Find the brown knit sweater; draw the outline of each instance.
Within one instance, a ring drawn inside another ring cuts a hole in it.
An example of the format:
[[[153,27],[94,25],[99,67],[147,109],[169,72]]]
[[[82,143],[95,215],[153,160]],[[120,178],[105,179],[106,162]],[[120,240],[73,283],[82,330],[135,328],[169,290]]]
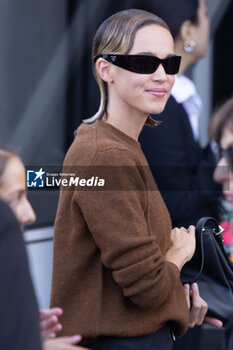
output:
[[[53,273],[51,305],[63,307],[64,312],[61,318],[64,335],[81,334],[85,340],[92,339],[98,336],[138,336],[153,333],[169,321],[176,336],[184,334],[188,326],[188,310],[178,268],[174,264],[167,262],[164,256],[170,244],[171,223],[168,211],[155,184],[139,143],[111,125],[100,120],[90,125],[83,124],[78,128],[75,139],[66,156],[64,166],[74,170],[73,166],[88,166],[89,175],[97,175],[93,171],[104,170],[105,186],[100,189],[78,186],[68,190],[61,190],[55,225]]]

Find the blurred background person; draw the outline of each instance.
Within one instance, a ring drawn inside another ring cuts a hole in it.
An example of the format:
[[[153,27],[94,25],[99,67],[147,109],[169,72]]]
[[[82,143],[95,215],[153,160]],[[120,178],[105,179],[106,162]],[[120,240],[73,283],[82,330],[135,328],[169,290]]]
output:
[[[27,198],[25,168],[20,158],[13,152],[0,147],[0,198],[6,202],[10,207],[15,215],[20,225],[21,231],[23,231],[25,226],[31,224],[36,221],[36,216],[32,207]],[[62,350],[77,349],[77,347],[71,346],[81,340],[81,336],[65,337],[61,337],[54,340],[51,338],[55,338],[57,333],[62,329],[62,325],[59,323],[58,318],[62,313],[62,309],[57,307],[45,310],[40,310],[40,331],[42,340],[46,350],[60,349]],[[25,266],[25,269],[20,276],[19,282],[26,280],[25,285],[25,296],[23,290],[24,301],[20,300],[16,296],[12,298],[12,303],[20,302],[20,307],[27,313],[31,313],[31,320],[33,320],[33,308],[30,303],[30,299],[34,298],[33,290],[31,284],[30,278],[28,275],[28,271]],[[33,323],[28,322],[27,331],[33,327]],[[27,284],[31,285],[30,286],[29,297],[27,296]],[[5,315],[6,324],[11,316],[6,314]],[[19,329],[14,329],[19,333],[23,332],[19,326]],[[3,232],[7,236],[7,230]],[[10,277],[8,283],[13,280]],[[29,338],[30,347],[32,343]],[[1,269],[6,265],[2,264]],[[18,349],[17,346],[11,348]],[[1,258],[4,259],[4,253]],[[20,334],[20,337],[26,335]],[[21,254],[26,255],[23,251]],[[10,335],[14,338],[13,333]],[[12,260],[16,260],[13,256]],[[11,237],[9,236],[9,242]],[[38,313],[38,307],[36,311]],[[15,245],[14,241],[12,244]],[[36,301],[35,304],[37,306]]]
[[[233,97],[232,97],[220,106],[211,120],[210,127],[210,135],[213,140],[217,143],[217,147],[218,163],[214,173],[214,180],[222,184],[223,188],[223,192],[225,197],[227,201],[233,205]],[[225,336],[226,343],[225,348],[229,350],[233,349],[233,329],[229,327],[226,330],[226,338]],[[229,245],[229,249],[227,249],[227,253],[231,256],[233,252],[232,251],[232,241]],[[233,207],[231,207],[231,212],[233,209]]]
[[[222,202],[225,208],[225,215],[222,219],[221,224],[225,230],[223,236],[225,249],[229,256],[233,262],[233,97],[228,100],[215,112],[214,116],[211,121],[210,126],[210,135],[212,139],[216,142],[218,148],[214,147],[215,148],[218,161],[218,165],[214,173],[214,177],[215,181],[221,183],[223,187],[223,191],[226,201]]]
[[[210,126],[210,135],[213,140],[217,143],[218,147],[218,162],[217,167],[214,173],[214,177],[215,181],[222,183],[223,187],[223,192],[227,200],[233,204],[233,97],[232,97],[224,103],[217,111],[214,115],[211,121]]]
[[[0,306],[1,310],[0,317],[0,348],[6,350],[32,350],[41,350],[41,341],[39,331],[39,321],[37,304],[30,276],[24,244],[18,223],[9,207],[0,199],[0,276],[1,280],[0,297]]]

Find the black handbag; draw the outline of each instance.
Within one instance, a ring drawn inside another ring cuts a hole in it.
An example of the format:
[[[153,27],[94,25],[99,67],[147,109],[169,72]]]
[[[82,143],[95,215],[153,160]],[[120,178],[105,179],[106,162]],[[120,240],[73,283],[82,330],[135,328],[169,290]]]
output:
[[[232,322],[233,318],[233,265],[225,252],[223,245],[223,239],[221,233],[224,231],[214,218],[210,217],[203,217],[197,222],[196,229],[196,249],[193,257],[189,262],[185,264],[181,272],[181,278],[183,283],[190,283],[197,282],[200,292],[200,296],[208,303],[208,310],[207,315],[221,320],[225,326],[228,322]]]

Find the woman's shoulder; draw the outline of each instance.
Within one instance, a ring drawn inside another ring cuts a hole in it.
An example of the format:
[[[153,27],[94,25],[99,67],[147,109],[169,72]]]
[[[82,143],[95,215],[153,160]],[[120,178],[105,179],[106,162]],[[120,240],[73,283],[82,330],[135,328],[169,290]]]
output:
[[[138,157],[138,152],[140,155],[140,146],[137,141],[134,140],[120,131],[104,122],[99,121],[91,124],[81,124],[75,133],[75,139],[67,153],[65,160],[65,165],[74,164],[90,164],[94,165],[95,163],[116,164],[120,164],[124,165],[131,164],[135,164]]]

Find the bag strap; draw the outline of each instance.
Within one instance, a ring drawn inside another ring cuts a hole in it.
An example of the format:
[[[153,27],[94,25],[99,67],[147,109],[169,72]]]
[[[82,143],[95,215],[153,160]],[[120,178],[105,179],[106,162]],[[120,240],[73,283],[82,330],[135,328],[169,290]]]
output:
[[[195,278],[195,281],[200,276],[203,270],[205,258],[204,243],[204,234],[203,234],[205,230],[210,229],[217,242],[220,246],[222,249],[222,237],[221,235],[224,230],[213,217],[201,217],[203,218],[199,219],[196,225],[196,232],[195,230],[196,238],[196,245],[200,245],[201,258],[200,269],[198,273]]]

